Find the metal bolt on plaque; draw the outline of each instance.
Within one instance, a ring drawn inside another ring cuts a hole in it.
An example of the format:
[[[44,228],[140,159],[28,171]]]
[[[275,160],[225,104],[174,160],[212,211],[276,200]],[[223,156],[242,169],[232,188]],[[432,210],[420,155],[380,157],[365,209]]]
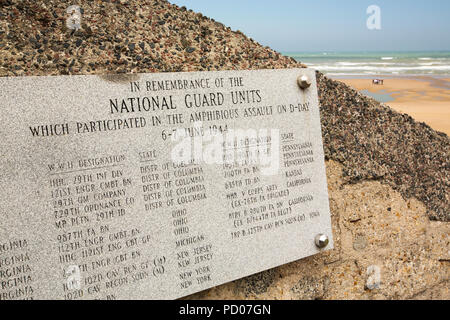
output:
[[[311,85],[311,81],[308,76],[304,75],[297,77],[297,82],[300,88],[302,89],[306,89],[310,87]]]
[[[329,238],[325,235],[323,234],[317,234],[315,238],[315,245],[319,248],[321,249],[326,247],[327,246],[329,242]]]

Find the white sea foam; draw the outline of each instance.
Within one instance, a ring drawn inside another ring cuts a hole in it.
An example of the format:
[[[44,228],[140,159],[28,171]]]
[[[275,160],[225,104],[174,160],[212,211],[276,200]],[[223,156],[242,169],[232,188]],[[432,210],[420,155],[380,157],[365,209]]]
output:
[[[422,72],[427,71],[431,72],[436,71],[450,71],[450,65],[437,65],[429,64],[407,65],[406,64],[400,65],[391,64],[387,66],[380,66],[363,64],[355,65],[334,65],[316,65],[310,66],[321,71],[326,72],[337,72],[335,71],[343,72],[347,71],[348,72],[354,73],[358,71],[371,71],[379,73],[409,72],[418,71]]]
[[[346,67],[336,66],[330,66],[328,67],[322,66],[323,69],[332,70],[387,70],[392,71],[413,70],[417,70],[415,69],[424,70],[450,70],[450,66],[414,66],[404,67],[394,66],[386,67],[364,66],[356,66],[352,67],[350,66]]]
[[[326,54],[321,52],[319,53],[296,53],[292,55],[298,60],[315,69],[331,75],[345,75],[388,74],[401,74],[416,75],[423,74],[450,75],[450,52],[424,53],[410,53],[406,52],[400,53],[386,53],[382,54],[372,53],[343,53],[335,52]]]

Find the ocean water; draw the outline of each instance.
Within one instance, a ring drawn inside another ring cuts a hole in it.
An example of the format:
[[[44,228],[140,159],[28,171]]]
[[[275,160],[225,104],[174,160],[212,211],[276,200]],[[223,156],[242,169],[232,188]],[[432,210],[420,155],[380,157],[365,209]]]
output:
[[[401,75],[410,76],[415,75],[444,77],[450,75],[450,52],[350,52],[346,53],[340,52],[318,52],[314,53],[310,52],[292,52],[283,54],[290,56],[299,61],[332,77],[347,76],[363,76],[386,75],[396,76]]]

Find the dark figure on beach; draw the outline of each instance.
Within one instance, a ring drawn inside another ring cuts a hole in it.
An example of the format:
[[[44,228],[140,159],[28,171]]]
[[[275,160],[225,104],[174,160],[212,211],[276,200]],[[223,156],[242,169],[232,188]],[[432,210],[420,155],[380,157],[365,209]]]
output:
[[[383,85],[383,81],[385,80],[379,79],[373,79],[372,82],[373,84],[378,85]]]

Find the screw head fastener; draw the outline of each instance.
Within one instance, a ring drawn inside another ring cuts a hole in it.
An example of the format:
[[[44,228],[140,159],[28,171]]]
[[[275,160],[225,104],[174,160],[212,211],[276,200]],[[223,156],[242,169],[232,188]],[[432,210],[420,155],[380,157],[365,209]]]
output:
[[[328,245],[329,241],[329,237],[323,234],[317,234],[315,238],[315,245],[319,248],[321,249],[326,247]]]
[[[308,76],[304,75],[297,77],[297,82],[300,88],[302,89],[306,89],[311,86],[311,81]]]

